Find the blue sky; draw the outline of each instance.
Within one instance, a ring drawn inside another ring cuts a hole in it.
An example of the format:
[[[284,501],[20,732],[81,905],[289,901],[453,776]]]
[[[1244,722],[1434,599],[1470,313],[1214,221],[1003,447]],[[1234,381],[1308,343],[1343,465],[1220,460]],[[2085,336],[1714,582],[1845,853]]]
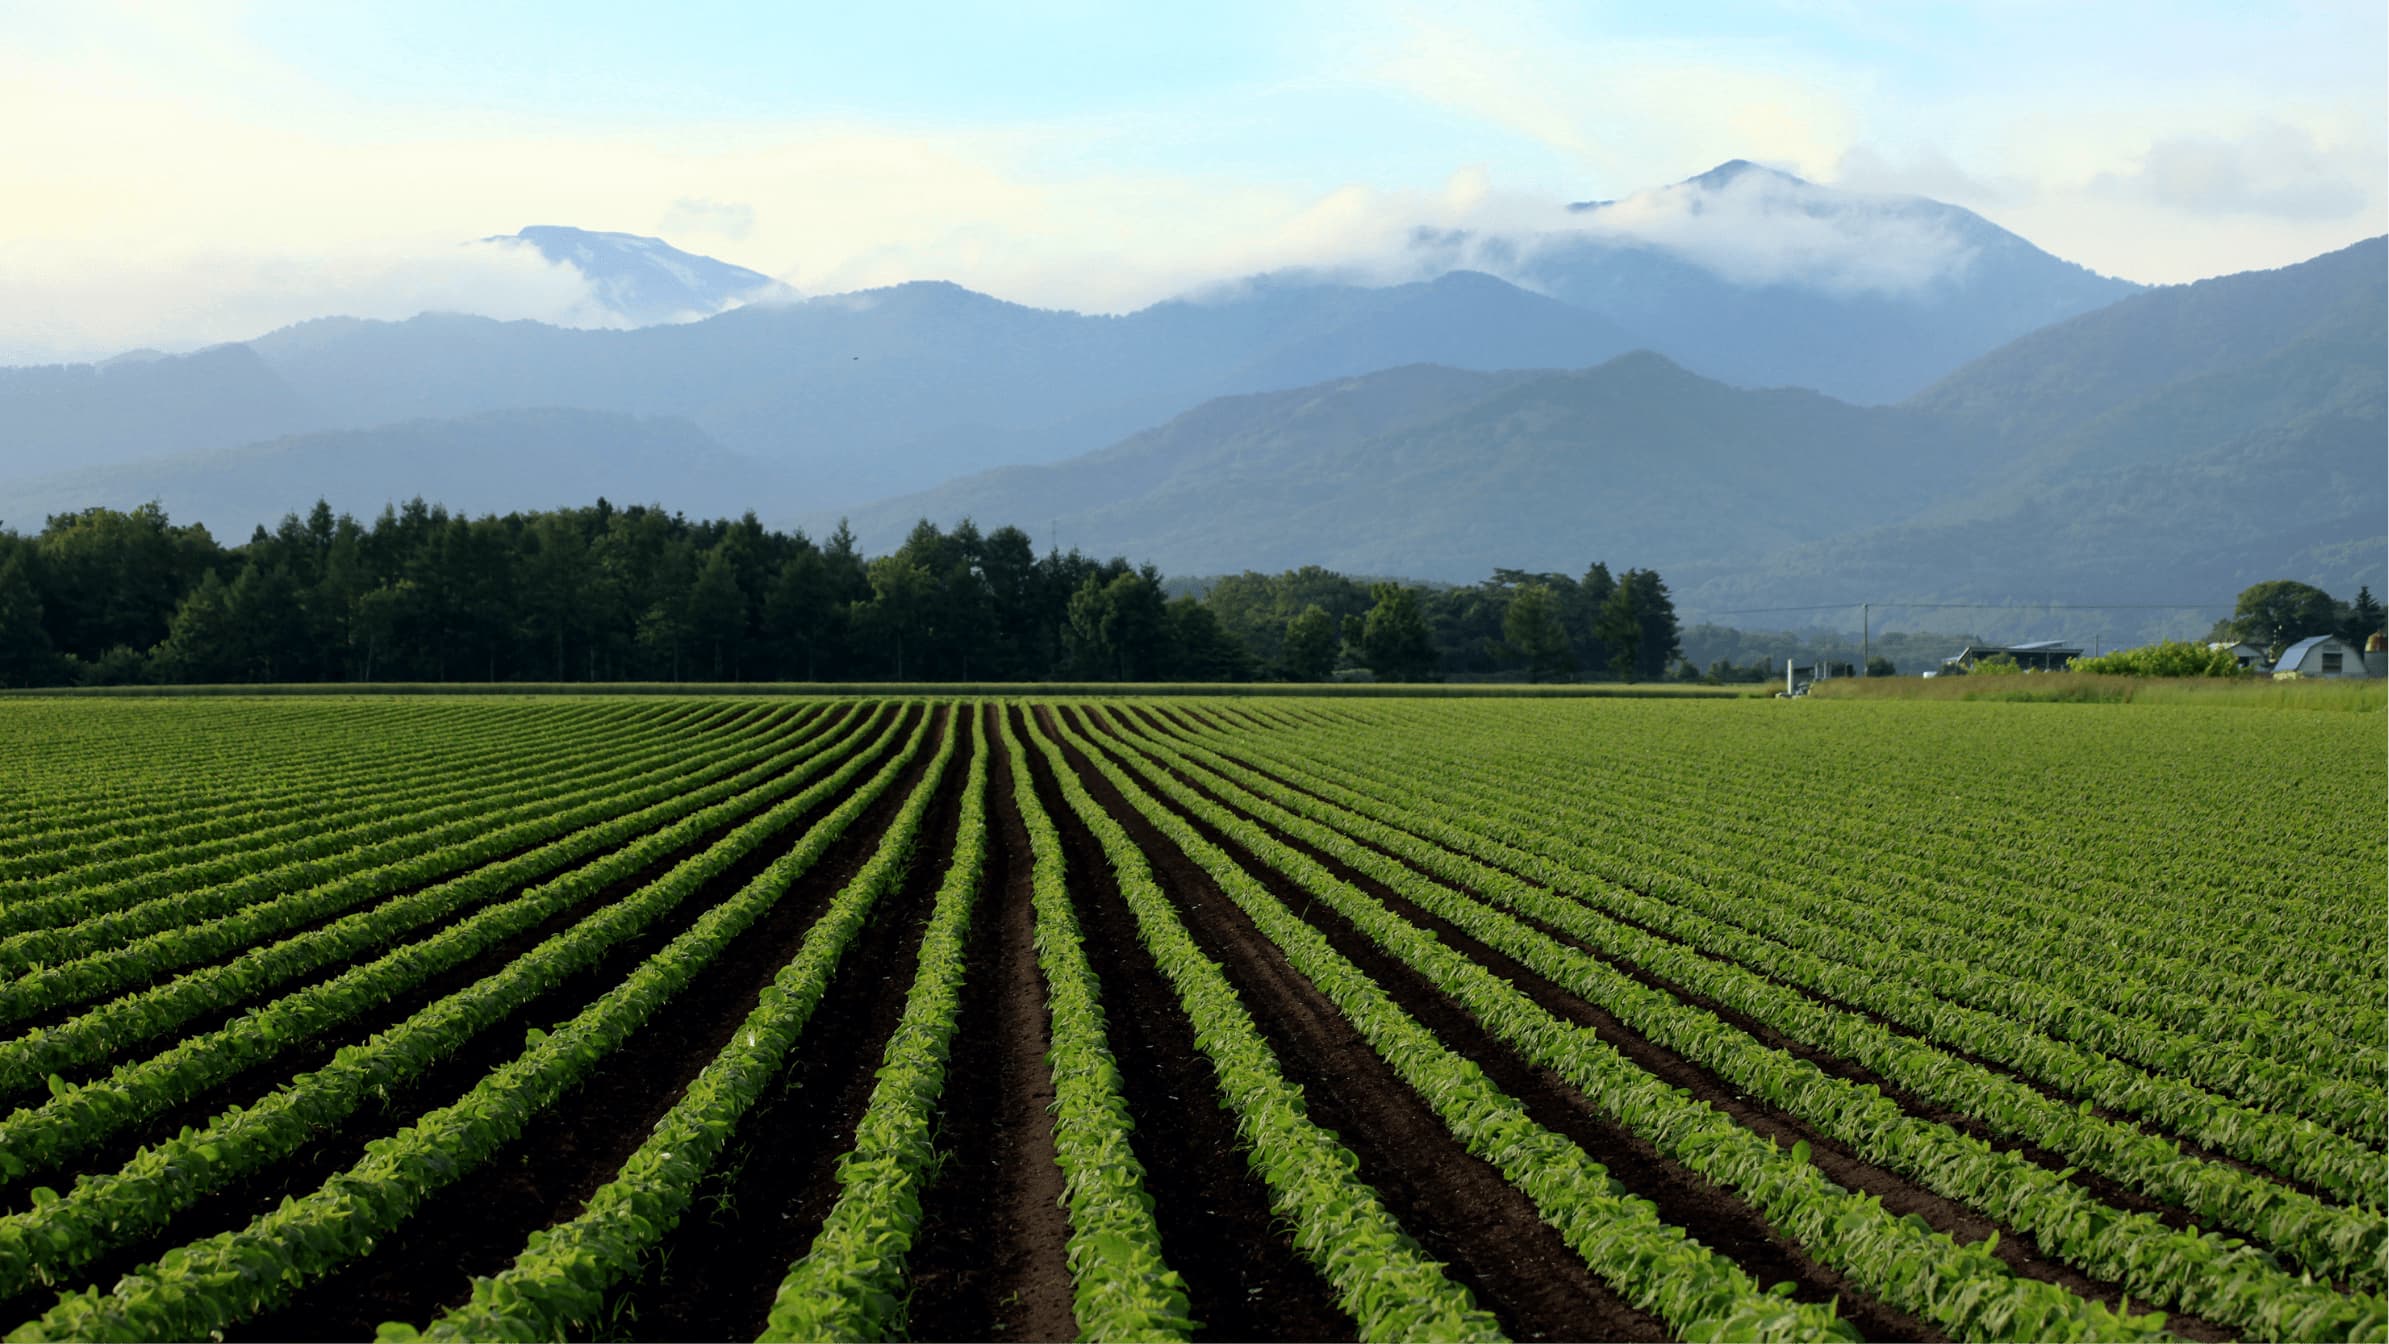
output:
[[[2373,4],[1576,3],[1107,5],[1026,0],[998,5],[185,3],[0,4],[0,164],[15,197],[1,221],[0,354],[245,335],[319,302],[380,315],[447,302],[543,317],[574,298],[545,276],[455,276],[444,247],[537,221],[653,233],[820,291],[934,276],[1047,305],[1116,309],[1250,270],[1366,255],[1415,224],[1529,224],[1568,199],[1621,196],[1746,156],[1854,190],[1924,193],[1963,205],[2093,269],[2160,283],[2291,262],[2385,229],[2389,29]]]

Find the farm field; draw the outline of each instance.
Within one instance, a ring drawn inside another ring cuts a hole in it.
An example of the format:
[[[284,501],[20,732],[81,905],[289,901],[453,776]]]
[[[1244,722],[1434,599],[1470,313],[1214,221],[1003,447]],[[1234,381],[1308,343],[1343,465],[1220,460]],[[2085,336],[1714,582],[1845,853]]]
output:
[[[416,696],[0,701],[0,1327],[10,1339],[1074,1339],[2384,1339],[2389,1213],[2384,757],[2377,715],[2215,706],[1732,700]]]

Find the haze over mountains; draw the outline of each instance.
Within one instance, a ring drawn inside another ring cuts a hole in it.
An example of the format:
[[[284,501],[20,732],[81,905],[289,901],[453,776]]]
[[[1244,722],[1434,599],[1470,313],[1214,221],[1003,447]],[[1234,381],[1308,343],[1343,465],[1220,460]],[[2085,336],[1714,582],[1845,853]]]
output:
[[[2283,270],[2151,291],[2068,264],[1969,212],[1929,200],[1849,194],[1738,161],[1668,188],[1575,208],[1562,227],[1498,236],[1419,234],[1406,261],[1431,279],[1383,285],[1312,273],[1262,276],[1115,317],[1036,310],[935,281],[796,301],[764,275],[631,235],[537,226],[513,237],[579,270],[635,330],[579,330],[438,313],[396,323],[329,317],[195,354],[0,371],[0,520],[23,529],[50,512],[154,499],[230,538],[321,496],[360,514],[416,494],[471,513],[550,506],[598,494],[826,527],[849,513],[867,550],[892,545],[916,517],[1058,527],[1063,544],[1151,559],[1178,574],[1319,563],[1365,572],[1473,580],[1497,564],[1577,570],[1597,556],[1663,568],[1690,609],[1871,596],[2116,600],[2277,577],[2381,583],[2384,251],[2378,240]]]
[[[2295,572],[2335,592],[2382,582],[2389,444],[2389,243],[2376,239],[2291,268],[2150,291],[2014,341],[1896,407],[1856,407],[1802,389],[1739,390],[1641,352],[1585,370],[1484,375],[1422,366],[1208,404],[1104,451],[1057,465],[996,470],[852,514],[866,549],[894,544],[915,518],[1031,521],[1094,553],[1130,550],[1180,574],[1317,563],[1344,570],[1471,582],[1497,565],[1569,571],[1603,555],[1659,566],[1691,607],[1712,610],[1831,601],[1964,599],[2021,603],[2190,600]]]

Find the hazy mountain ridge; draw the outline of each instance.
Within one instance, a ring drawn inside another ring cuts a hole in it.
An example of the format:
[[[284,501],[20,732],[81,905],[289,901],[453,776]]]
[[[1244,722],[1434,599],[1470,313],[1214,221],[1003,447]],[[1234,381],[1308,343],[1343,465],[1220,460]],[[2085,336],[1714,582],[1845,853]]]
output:
[[[1467,256],[1539,292],[1603,315],[1635,335],[1636,342],[1706,376],[1741,386],[1802,386],[1859,404],[1886,404],[1909,397],[1958,365],[2052,322],[2103,307],[2142,288],[2058,258],[1968,210],[1924,197],[1875,195],[1826,187],[1738,159],[1692,178],[1617,201],[1580,202],[1569,208],[1579,228],[1517,238],[1422,237],[1418,245],[1427,255]]]
[[[1747,391],[1696,376],[1653,354],[1630,355],[1587,371],[1493,377],[1414,368],[1201,409],[1086,459],[959,481],[853,514],[865,545],[892,545],[915,518],[1014,517],[982,505],[1048,502],[1064,543],[1145,556],[1180,574],[1316,563],[1347,570],[1468,581],[1499,565],[1572,570],[1605,555],[1662,567],[1694,611],[1858,600],[2145,601],[2205,599],[2266,577],[2304,577],[2337,591],[2382,584],[2389,343],[2383,320],[2389,253],[2378,239],[2293,267],[2154,292],[2017,341],[1898,408],[1852,407],[1808,391]],[[2194,338],[2152,343],[2146,328],[2158,319],[2174,331],[2209,326],[2234,332],[2235,364]],[[1302,421],[1325,404],[1358,432],[1329,435]],[[2070,424],[2015,398],[2048,387]]]
[[[203,522],[221,541],[240,542],[257,525],[321,499],[361,518],[418,497],[462,514],[505,513],[560,493],[621,503],[653,503],[698,516],[735,516],[777,485],[768,468],[726,450],[686,421],[547,407],[487,412],[472,416],[351,430],[320,431],[140,465],[56,473],[11,485],[3,519],[21,529],[45,516],[99,506],[127,509],[155,497],[167,501],[176,520]],[[282,499],[275,513],[255,518],[256,500]]]
[[[1116,317],[1038,310],[935,281],[794,301],[756,273],[635,236],[535,225],[515,238],[619,291],[622,303],[648,313],[748,300],[704,320],[620,330],[571,329],[437,313],[397,322],[333,318],[297,324],[244,343],[263,366],[235,372],[217,351],[148,361],[147,417],[115,425],[63,391],[51,403],[20,395],[17,433],[0,453],[0,479],[221,448],[309,430],[360,429],[537,406],[684,418],[725,447],[772,467],[790,486],[757,506],[780,517],[851,506],[997,466],[1052,462],[1114,443],[1213,397],[1290,388],[1424,361],[1474,369],[1587,367],[1634,348],[1657,348],[1696,371],[1752,385],[1806,385],[1861,396],[1836,380],[1878,357],[1940,363],[1902,376],[1917,384],[1994,345],[1974,318],[2081,271],[1962,211],[2002,252],[2034,259],[2036,282],[1964,283],[1930,301],[1896,294],[1842,295],[1797,283],[1733,280],[1675,253],[1639,245],[1605,252],[1597,266],[1564,248],[1537,254],[1526,286],[1421,257],[1437,279],[1397,285],[1353,284],[1294,274],[1255,277]],[[1720,170],[1667,190],[1722,211],[1746,206],[1747,182],[1794,193],[1807,211],[1878,212],[1880,202],[1755,170]],[[226,389],[206,385],[209,360],[225,364]]]

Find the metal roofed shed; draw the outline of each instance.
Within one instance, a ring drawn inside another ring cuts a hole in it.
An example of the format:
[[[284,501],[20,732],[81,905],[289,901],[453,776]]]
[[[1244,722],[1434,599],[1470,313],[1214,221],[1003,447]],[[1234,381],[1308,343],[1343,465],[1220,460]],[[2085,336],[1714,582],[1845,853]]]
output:
[[[2361,651],[2334,636],[2322,635],[2301,640],[2287,648],[2274,666],[2274,675],[2294,674],[2302,678],[2361,678],[2368,675],[2365,657]]]
[[[1944,666],[1954,666],[1970,670],[1982,661],[2004,655],[2025,671],[2063,671],[2070,661],[2083,655],[2083,648],[2054,640],[2007,645],[1970,644],[1954,657],[1944,660]]]

